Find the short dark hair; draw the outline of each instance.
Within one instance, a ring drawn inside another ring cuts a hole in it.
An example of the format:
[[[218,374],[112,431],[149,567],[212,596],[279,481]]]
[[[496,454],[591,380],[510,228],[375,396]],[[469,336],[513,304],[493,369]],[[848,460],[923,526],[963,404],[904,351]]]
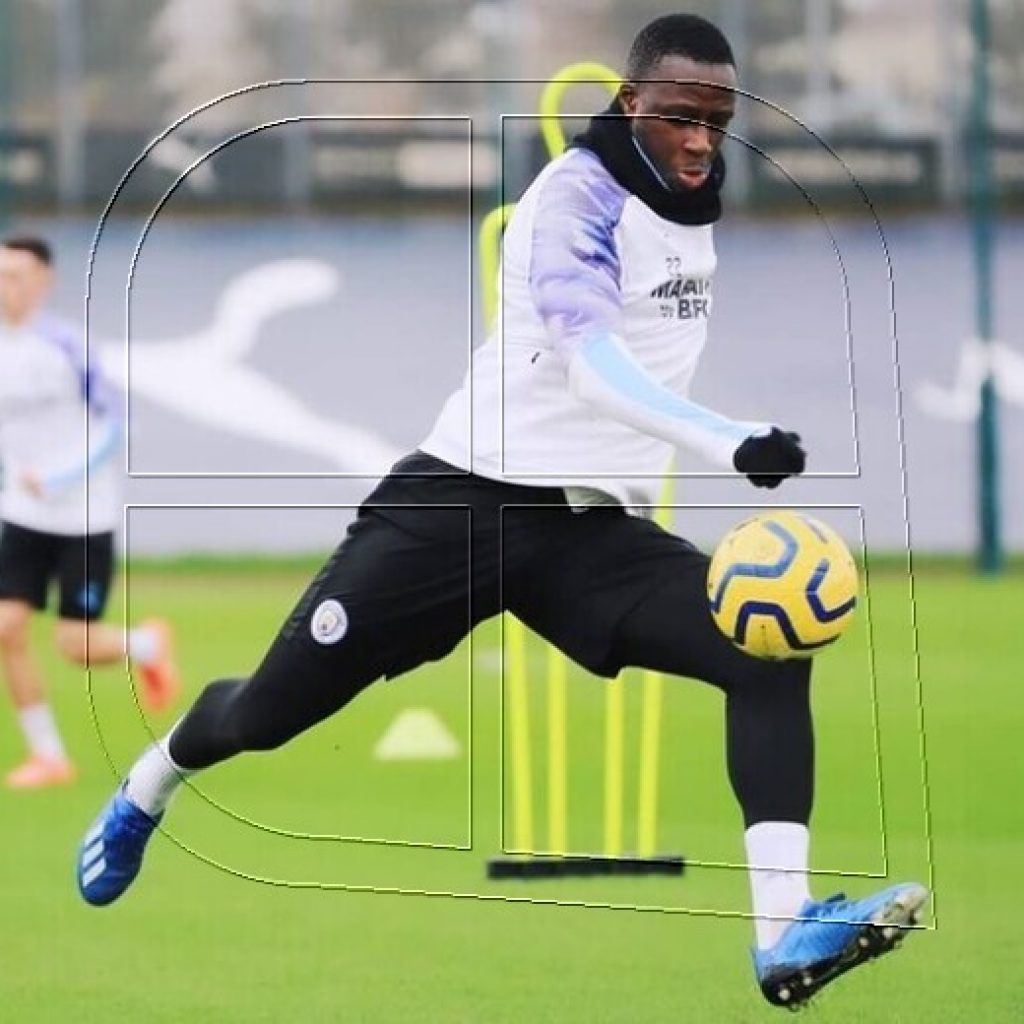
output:
[[[52,248],[48,242],[38,236],[24,235],[6,237],[1,243],[3,248],[30,253],[46,266],[51,266],[53,262],[53,255]]]
[[[650,75],[664,57],[672,55],[688,57],[698,63],[736,65],[729,42],[719,28],[705,18],[693,14],[679,13],[663,16],[653,21],[641,30],[633,41],[628,58],[626,72],[630,80],[639,81]]]

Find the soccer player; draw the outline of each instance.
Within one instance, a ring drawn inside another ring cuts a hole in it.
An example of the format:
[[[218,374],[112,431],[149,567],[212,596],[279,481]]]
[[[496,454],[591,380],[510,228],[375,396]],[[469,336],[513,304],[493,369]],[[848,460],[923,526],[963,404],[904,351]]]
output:
[[[126,654],[139,666],[144,700],[153,711],[166,707],[176,694],[177,682],[170,654],[170,636],[167,624],[153,619],[128,632],[127,646],[121,630],[99,622],[106,605],[113,564],[113,533],[118,515],[115,456],[121,431],[112,394],[94,369],[87,372],[83,339],[79,331],[44,310],[52,279],[52,252],[45,240],[24,235],[0,242],[0,461],[4,467],[0,515],[0,664],[29,752],[27,760],[5,776],[8,788],[31,789],[73,781],[75,774],[47,699],[44,684],[30,647],[29,630],[33,612],[45,610],[52,584],[58,590],[55,642],[61,656],[79,666],[121,663]]]
[[[724,692],[729,776],[744,817],[756,933],[754,964],[759,986],[773,1004],[796,1006],[843,972],[894,946],[921,910],[928,892],[917,884],[897,885],[864,899],[814,901],[808,887],[808,833],[814,774],[809,661],[767,662],[739,652],[714,626],[706,595],[707,556],[636,512],[653,504],[675,447],[684,447],[762,487],[773,487],[806,467],[800,437],[773,424],[737,421],[691,402],[687,393],[706,337],[724,165],[719,146],[734,111],[737,78],[730,46],[716,26],[682,13],[658,19],[640,32],[629,54],[626,80],[610,109],[537,177],[517,207],[503,239],[502,314],[461,389],[451,396],[421,448],[399,462],[362,506],[346,537],[308,589],[251,676],[213,681],[171,733],[144,753],[83,839],[78,866],[80,892],[98,906],[117,900],[137,875],[146,843],[183,778],[246,751],[271,750],[340,709],[371,683],[445,656],[475,624],[507,609],[585,668],[607,678],[632,665],[705,681]]]

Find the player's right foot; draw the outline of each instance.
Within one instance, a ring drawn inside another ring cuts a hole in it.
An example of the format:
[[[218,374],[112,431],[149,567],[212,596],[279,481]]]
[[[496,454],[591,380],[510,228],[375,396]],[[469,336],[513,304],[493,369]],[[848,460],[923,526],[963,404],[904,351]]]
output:
[[[891,887],[862,900],[845,900],[841,894],[822,902],[808,901],[774,946],[767,950],[754,950],[754,960],[758,983],[765,998],[774,1005],[794,1008],[810,999],[817,991],[854,967],[894,949],[905,937],[909,928],[918,923],[921,911],[928,898],[928,890],[919,884],[910,883]]]
[[[80,893],[87,902],[95,906],[105,906],[120,897],[138,875],[147,843],[162,815],[151,818],[126,797],[122,787],[114,795],[87,832],[79,849],[77,861],[77,876]]]
[[[58,758],[32,754],[28,759],[11,771],[5,777],[5,784],[7,788],[18,790],[29,790],[67,784],[74,781],[76,774],[75,769],[71,761],[65,758]]]
[[[151,619],[140,623],[140,628],[150,631],[157,638],[158,654],[152,661],[138,665],[143,687],[142,692],[143,700],[148,710],[158,712],[167,708],[175,701],[180,691],[180,683],[174,653],[173,634],[170,626],[166,621],[159,619]]]

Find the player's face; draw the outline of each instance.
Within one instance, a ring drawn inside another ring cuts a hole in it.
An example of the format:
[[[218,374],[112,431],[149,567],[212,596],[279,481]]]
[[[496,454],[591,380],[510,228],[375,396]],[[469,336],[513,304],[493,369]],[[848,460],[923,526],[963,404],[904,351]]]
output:
[[[0,314],[6,320],[17,323],[23,321],[34,313],[44,301],[50,286],[51,275],[49,267],[30,252],[0,246]]]
[[[670,187],[678,189],[696,189],[707,179],[712,161],[723,141],[723,133],[735,111],[737,78],[733,65],[699,63],[687,57],[671,55],[662,59],[642,83],[624,83],[618,95],[625,111],[633,120],[633,132]]]

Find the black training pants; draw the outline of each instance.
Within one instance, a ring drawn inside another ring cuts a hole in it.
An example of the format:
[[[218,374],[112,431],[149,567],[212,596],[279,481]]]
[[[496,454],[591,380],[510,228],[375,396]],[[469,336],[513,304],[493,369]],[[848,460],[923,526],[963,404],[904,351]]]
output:
[[[255,672],[249,678],[224,680],[210,684],[171,736],[170,754],[182,769],[200,770],[243,751],[274,749],[340,709],[376,679],[393,677],[450,652],[475,625],[507,609],[589,671],[612,678],[624,667],[642,667],[709,682],[725,693],[729,774],[748,825],[766,820],[808,822],[813,796],[813,736],[809,697],[810,661],[766,662],[741,653],[719,631],[711,618],[705,589],[708,559],[691,544],[615,506],[575,512],[567,506],[562,489],[509,485],[460,472],[421,452],[401,461],[361,508],[344,541],[310,585]]]

